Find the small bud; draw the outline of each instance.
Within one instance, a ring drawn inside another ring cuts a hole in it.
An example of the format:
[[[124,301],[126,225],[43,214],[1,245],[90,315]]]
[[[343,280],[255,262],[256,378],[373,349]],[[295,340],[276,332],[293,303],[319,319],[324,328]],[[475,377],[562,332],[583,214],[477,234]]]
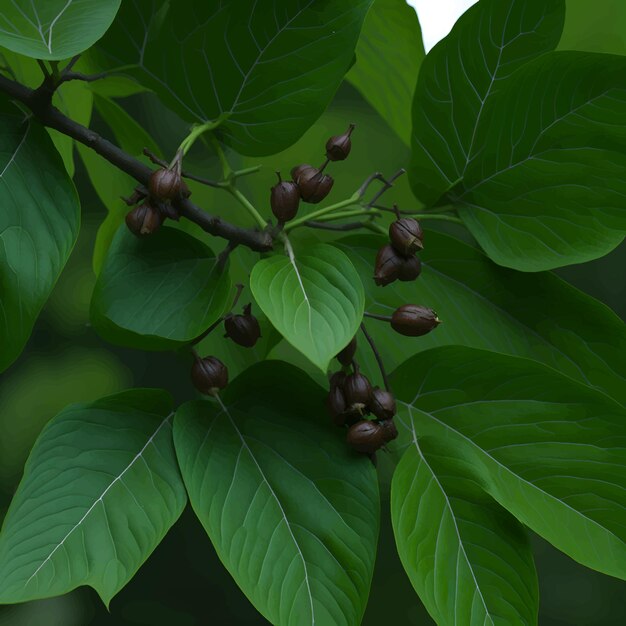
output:
[[[330,378],[329,384],[331,389],[335,387],[343,387],[346,377],[346,373],[340,370],[334,373]]]
[[[412,218],[401,218],[392,223],[389,228],[389,235],[392,245],[400,254],[408,256],[413,254],[418,251],[423,249],[423,231],[418,221]]]
[[[253,347],[261,335],[260,327],[257,318],[251,314],[251,303],[244,307],[244,313],[240,315],[230,315],[225,318],[224,323],[226,332],[225,336],[230,338],[236,343],[244,347]]]
[[[371,393],[370,401],[368,406],[373,415],[380,420],[391,420],[396,413],[396,404],[394,396],[389,392],[376,386]]]
[[[398,280],[408,282],[415,280],[421,273],[421,262],[419,258],[413,255],[414,256],[404,257],[398,271]]]
[[[326,144],[326,155],[329,160],[334,161],[340,161],[347,158],[351,149],[351,139],[350,137],[355,127],[355,124],[350,124],[348,129],[344,134],[329,138]]]
[[[356,410],[362,413],[369,403],[371,392],[371,385],[367,377],[357,372],[347,376],[343,385],[343,390],[347,405],[349,409]]]
[[[399,278],[400,268],[404,260],[389,243],[381,248],[378,252],[376,260],[374,279],[376,285],[385,286],[393,282]]]
[[[139,237],[149,235],[157,231],[162,225],[164,218],[160,211],[147,203],[145,203],[131,210],[126,216],[125,220],[128,227],[132,233]]]
[[[282,181],[279,171],[277,173],[279,182],[271,188],[270,205],[273,213],[280,223],[284,223],[292,219],[296,216],[298,210],[300,198],[300,192],[297,184],[292,181]]]
[[[215,357],[211,356],[199,359],[196,359],[192,367],[191,374],[192,381],[195,387],[202,393],[209,395],[216,395],[220,389],[226,388],[228,381],[228,372],[227,368],[220,360]]]
[[[380,422],[380,426],[381,426],[385,443],[388,443],[398,437],[398,431],[393,419],[388,419]]]
[[[434,311],[429,308],[416,305],[408,304],[400,307],[392,314],[391,325],[394,330],[402,335],[414,337],[425,335],[438,326],[441,322]]]
[[[310,166],[299,166],[292,171],[292,175],[299,189],[301,198],[306,202],[311,203],[318,203],[324,199],[330,192],[334,183],[333,178],[319,170]]]
[[[342,365],[347,366],[351,364],[354,358],[356,352],[357,346],[357,340],[355,335],[345,348],[338,353],[336,357]]]
[[[344,425],[346,418],[346,413],[347,407],[345,397],[340,386],[331,386],[326,401],[328,410],[336,425]]]
[[[359,452],[370,454],[374,453],[384,445],[385,441],[385,431],[381,425],[371,420],[360,420],[349,428],[346,437],[348,444],[355,450]]]
[[[173,200],[177,198],[181,191],[181,178],[179,173],[171,169],[163,168],[153,172],[150,178],[149,187],[151,197],[161,200]]]

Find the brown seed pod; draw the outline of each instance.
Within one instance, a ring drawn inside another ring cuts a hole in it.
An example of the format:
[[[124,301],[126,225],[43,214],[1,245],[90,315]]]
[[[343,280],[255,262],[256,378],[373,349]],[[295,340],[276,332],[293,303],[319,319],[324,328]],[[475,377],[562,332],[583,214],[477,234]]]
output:
[[[296,216],[299,207],[300,197],[300,191],[297,184],[292,181],[283,181],[279,172],[277,172],[278,179],[278,183],[271,188],[270,203],[272,212],[280,223],[284,223],[292,219]]]
[[[307,178],[313,176],[318,170],[314,167],[308,164],[301,164],[292,168],[291,173],[292,180],[298,183],[300,177]]]
[[[126,223],[130,231],[138,237],[147,236],[157,231],[161,226],[164,220],[162,213],[151,205],[146,202],[145,203],[132,209],[127,214],[125,218]]]
[[[399,278],[400,269],[404,260],[389,243],[379,249],[376,259],[374,278],[376,285],[385,286],[393,282]]]
[[[434,329],[441,323],[435,311],[429,308],[416,305],[408,304],[400,307],[392,314],[391,325],[394,330],[402,335],[414,337],[425,335]]]
[[[166,168],[162,168],[153,172],[150,178],[149,185],[149,189],[151,197],[159,200],[170,201],[175,199],[180,195],[181,189],[181,180],[180,173],[174,170]]]
[[[356,352],[357,346],[357,340],[355,335],[345,348],[338,353],[336,357],[337,359],[342,365],[347,366],[351,364],[354,358]]]
[[[334,181],[332,177],[315,168],[310,168],[299,173],[296,180],[300,193],[301,198],[306,202],[315,204],[323,200],[331,191]]]
[[[384,442],[388,443],[398,437],[398,431],[393,419],[386,419],[388,420],[381,421],[380,425],[382,429]]]
[[[345,397],[340,386],[331,386],[326,401],[327,408],[335,424],[342,425],[346,422],[346,415],[347,407]]]
[[[220,360],[212,356],[195,359],[191,372],[192,381],[195,387],[202,393],[209,395],[216,395],[220,389],[226,388],[228,381],[228,372],[227,368]]]
[[[384,430],[380,424],[370,420],[360,420],[349,428],[347,434],[346,439],[349,445],[355,450],[362,453],[372,454],[382,447],[385,443]]]
[[[340,370],[333,374],[330,378],[329,385],[330,383],[330,388],[337,387],[343,387],[346,377],[346,373]]]
[[[358,411],[362,414],[364,410],[368,406],[371,393],[371,385],[366,376],[358,372],[347,376],[343,384],[343,390],[347,405],[349,409]]]
[[[400,281],[409,282],[415,280],[421,274],[421,260],[415,256],[408,256],[403,259],[398,271],[398,278]]]
[[[391,243],[396,250],[401,254],[406,256],[411,255],[418,251],[423,249],[423,231],[418,221],[412,218],[401,218],[392,223],[389,228],[389,235]]]
[[[351,135],[355,127],[355,124],[350,124],[347,131],[341,135],[330,137],[326,144],[326,155],[329,160],[334,161],[340,161],[347,158],[351,150]]]
[[[391,420],[396,413],[396,404],[394,396],[389,392],[378,387],[372,389],[370,400],[368,407],[374,416],[380,420]]]
[[[238,344],[244,347],[253,347],[261,336],[261,330],[257,318],[251,314],[251,304],[247,304],[244,308],[242,315],[230,315],[225,318],[224,323],[226,332],[224,337],[228,337]]]

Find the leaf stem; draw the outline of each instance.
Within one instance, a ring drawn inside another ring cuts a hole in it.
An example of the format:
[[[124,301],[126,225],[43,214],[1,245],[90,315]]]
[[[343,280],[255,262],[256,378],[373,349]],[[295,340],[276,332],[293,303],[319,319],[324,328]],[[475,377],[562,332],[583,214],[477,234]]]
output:
[[[358,202],[361,196],[357,192],[348,198],[342,201],[317,210],[302,216],[299,218],[293,220],[285,225],[285,231],[289,231],[296,227],[301,226],[307,221],[316,220],[323,216],[345,207],[353,205]]]
[[[377,348],[373,339],[368,332],[366,328],[364,323],[362,321],[360,328],[369,344],[377,362],[383,381],[385,389],[390,392],[390,387],[389,382],[384,365],[382,358]]]
[[[264,219],[256,209],[249,201],[241,191],[236,188],[233,184],[232,184],[225,188],[239,201],[239,202],[257,222],[262,229],[265,229],[268,225],[267,221]]]

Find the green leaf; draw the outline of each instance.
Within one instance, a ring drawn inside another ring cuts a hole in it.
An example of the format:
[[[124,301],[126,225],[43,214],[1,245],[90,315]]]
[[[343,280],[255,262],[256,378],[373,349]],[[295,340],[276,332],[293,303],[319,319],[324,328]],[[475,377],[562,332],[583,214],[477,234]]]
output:
[[[453,446],[455,456],[463,458],[468,475],[520,521],[577,561],[601,572],[624,579],[626,572],[626,410],[605,396],[532,361],[461,347],[445,347],[426,352],[405,362],[392,376],[392,387],[399,400],[401,423],[421,437],[434,437],[442,444]]]
[[[125,72],[156,92],[170,108],[189,121],[219,120],[221,137],[242,154],[260,155],[275,153],[295,142],[320,115],[327,106],[351,64],[361,25],[372,0],[273,0],[260,3],[255,0],[242,0],[219,3],[180,0],[174,4],[157,0],[134,0],[124,3],[118,19],[99,45],[105,64],[112,69],[123,67]]]
[[[136,238],[124,226],[116,234],[94,289],[91,305],[91,319],[97,331],[110,342],[148,350],[164,350],[176,348],[193,340],[221,316],[228,303],[230,288],[228,272],[220,272],[215,254],[205,244],[184,232],[166,227],[145,238]]]
[[[413,355],[433,347],[452,344],[484,349],[539,361],[574,379],[599,389],[626,405],[626,369],[623,356],[626,351],[626,326],[609,308],[550,273],[524,274],[497,266],[478,250],[450,236],[427,229],[425,236],[425,249],[421,254],[423,270],[416,284],[396,282],[384,288],[375,286],[372,276],[377,249],[385,242],[382,238],[370,235],[350,236],[336,243],[349,254],[366,287],[366,311],[389,316],[398,305],[405,303],[421,304],[434,308],[443,322],[435,331],[417,339],[409,339],[393,331],[388,324],[374,320],[366,320],[367,329],[373,336],[385,362],[393,367]],[[361,340],[359,360],[369,375],[378,370],[368,346]]]
[[[108,213],[98,230],[93,255],[93,268],[96,275],[100,273],[107,252],[118,228],[122,224],[129,209],[120,197],[129,195],[137,184],[135,180],[114,166],[90,149],[81,144],[76,144],[93,187]],[[160,150],[150,135],[120,106],[110,99],[94,94],[94,103],[97,111],[110,128],[119,146],[131,155],[138,157],[143,154],[143,148],[149,148],[156,156],[161,156]]]
[[[75,189],[64,168],[62,161],[45,130],[10,102],[0,100],[0,196],[2,203],[0,218],[0,370],[6,369],[18,356],[29,337],[36,319],[70,254],[78,233],[80,219],[78,198]]]
[[[365,20],[356,50],[357,61],[346,77],[360,92],[403,141],[406,145],[410,145],[411,129],[411,104],[420,67],[425,55],[420,26],[415,9],[407,4],[405,0],[375,0]]]
[[[626,54],[626,39],[623,35],[626,31],[626,4],[621,0],[595,0],[592,9],[588,0],[566,0],[567,7],[564,31],[558,49],[569,50],[579,50],[620,54]]]
[[[393,476],[391,496],[391,513],[399,556],[416,591],[438,626],[462,624],[470,626],[525,624],[537,624],[538,602],[538,583],[531,550],[526,532],[520,523],[481,489],[456,453],[438,449],[437,440],[429,438],[418,439],[414,430],[411,434],[412,440]]]
[[[111,599],[132,577],[158,544],[182,512],[186,502],[186,495],[176,462],[171,429],[171,397],[161,390],[131,390],[89,403],[70,406],[55,417],[42,432],[35,444],[25,468],[24,477],[9,508],[0,537],[0,603],[12,603],[64,594],[81,585],[93,586],[107,606]]]
[[[121,0],[82,0],[75,2],[71,0],[12,0],[4,3],[0,17],[0,45],[20,54],[38,59],[53,60],[62,60],[73,56],[89,48],[102,36],[112,23],[120,6]]]
[[[191,503],[227,569],[257,609],[272,623],[284,626],[350,626],[360,623],[366,604],[373,571],[379,524],[379,499],[376,472],[367,458],[350,453],[341,434],[324,415],[324,391],[297,369],[280,362],[265,362],[249,369],[226,389],[222,404],[206,401],[187,403],[176,412],[174,438],[178,458]]]
[[[595,259],[611,251],[623,240],[626,230],[624,206],[626,193],[626,58],[589,53],[555,52],[547,55],[519,71],[493,102],[495,108],[507,116],[490,115],[490,124],[478,134],[486,155],[469,165],[462,188],[454,192],[461,217],[491,258],[503,265],[526,271],[537,271]]]
[[[460,18],[449,35],[428,54],[421,68],[413,105],[412,163],[409,173],[415,194],[426,204],[433,204],[463,179],[468,165],[480,154],[482,145],[476,140],[480,127],[494,123],[494,115],[509,118],[509,112],[502,109],[487,114],[488,105],[512,73],[526,62],[556,47],[562,32],[566,0],[482,0]]]
[[[359,328],[364,308],[364,296],[363,287],[358,275],[349,259],[344,253],[330,245],[321,244],[309,247],[304,254],[296,256],[275,255],[260,261],[253,268],[250,279],[250,286],[257,303],[277,330],[297,349],[325,372],[331,359],[348,344]]]

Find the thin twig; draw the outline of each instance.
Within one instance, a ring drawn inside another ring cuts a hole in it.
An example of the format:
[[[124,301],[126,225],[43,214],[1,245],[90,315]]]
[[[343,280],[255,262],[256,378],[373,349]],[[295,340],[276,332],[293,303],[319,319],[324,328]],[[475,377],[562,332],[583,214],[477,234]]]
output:
[[[193,340],[189,344],[193,352],[194,350],[193,346],[199,343],[205,338],[216,328],[223,323],[223,322],[232,312],[236,306],[239,300],[241,294],[244,288],[244,286],[240,283],[235,286],[236,288],[236,292],[231,306],[228,312],[224,315],[219,318],[212,324],[201,334]]]
[[[390,322],[391,320],[391,316],[386,316],[372,313],[365,311],[363,316],[367,317],[381,321]]]
[[[231,253],[239,244],[233,241],[229,241],[225,248],[220,253],[217,258],[217,265],[220,272],[222,272]]]
[[[385,389],[390,392],[390,387],[389,382],[381,356],[377,349],[377,348],[373,339],[368,332],[366,328],[364,323],[362,322],[360,326],[361,330],[363,333],[371,348],[377,362],[383,381]]]
[[[383,182],[383,186],[373,197],[367,205],[368,209],[372,207],[382,195],[392,187],[395,180],[405,173],[406,173],[406,169],[402,168],[393,175],[388,179],[380,178],[381,182]]]
[[[211,187],[217,188],[221,187],[219,182],[199,177],[184,170],[181,172],[181,176],[190,180],[192,180]],[[164,168],[168,168],[170,164],[166,161],[160,158],[146,147],[143,150],[143,154],[149,158],[151,162]]]
[[[73,80],[77,80],[85,82],[94,82],[108,77],[110,74],[106,72],[103,72],[95,74],[86,74],[79,72],[66,72],[64,71],[57,83],[57,87],[63,83],[68,82]]]
[[[0,74],[0,91],[25,105],[39,122],[87,146],[119,169],[125,172],[143,185],[147,185],[153,169],[102,137],[94,131],[70,119],[52,105],[47,93],[31,89]],[[186,198],[180,198],[174,203],[176,210],[184,217],[194,222],[211,235],[222,237],[246,246],[255,251],[263,252],[271,250],[273,246],[272,236],[269,232],[256,229],[241,228],[207,212]]]
[[[355,222],[344,224],[339,225],[316,221],[308,221],[304,223],[305,226],[316,229],[341,232],[348,231],[356,230],[362,228],[366,228],[366,224],[363,222]]]

